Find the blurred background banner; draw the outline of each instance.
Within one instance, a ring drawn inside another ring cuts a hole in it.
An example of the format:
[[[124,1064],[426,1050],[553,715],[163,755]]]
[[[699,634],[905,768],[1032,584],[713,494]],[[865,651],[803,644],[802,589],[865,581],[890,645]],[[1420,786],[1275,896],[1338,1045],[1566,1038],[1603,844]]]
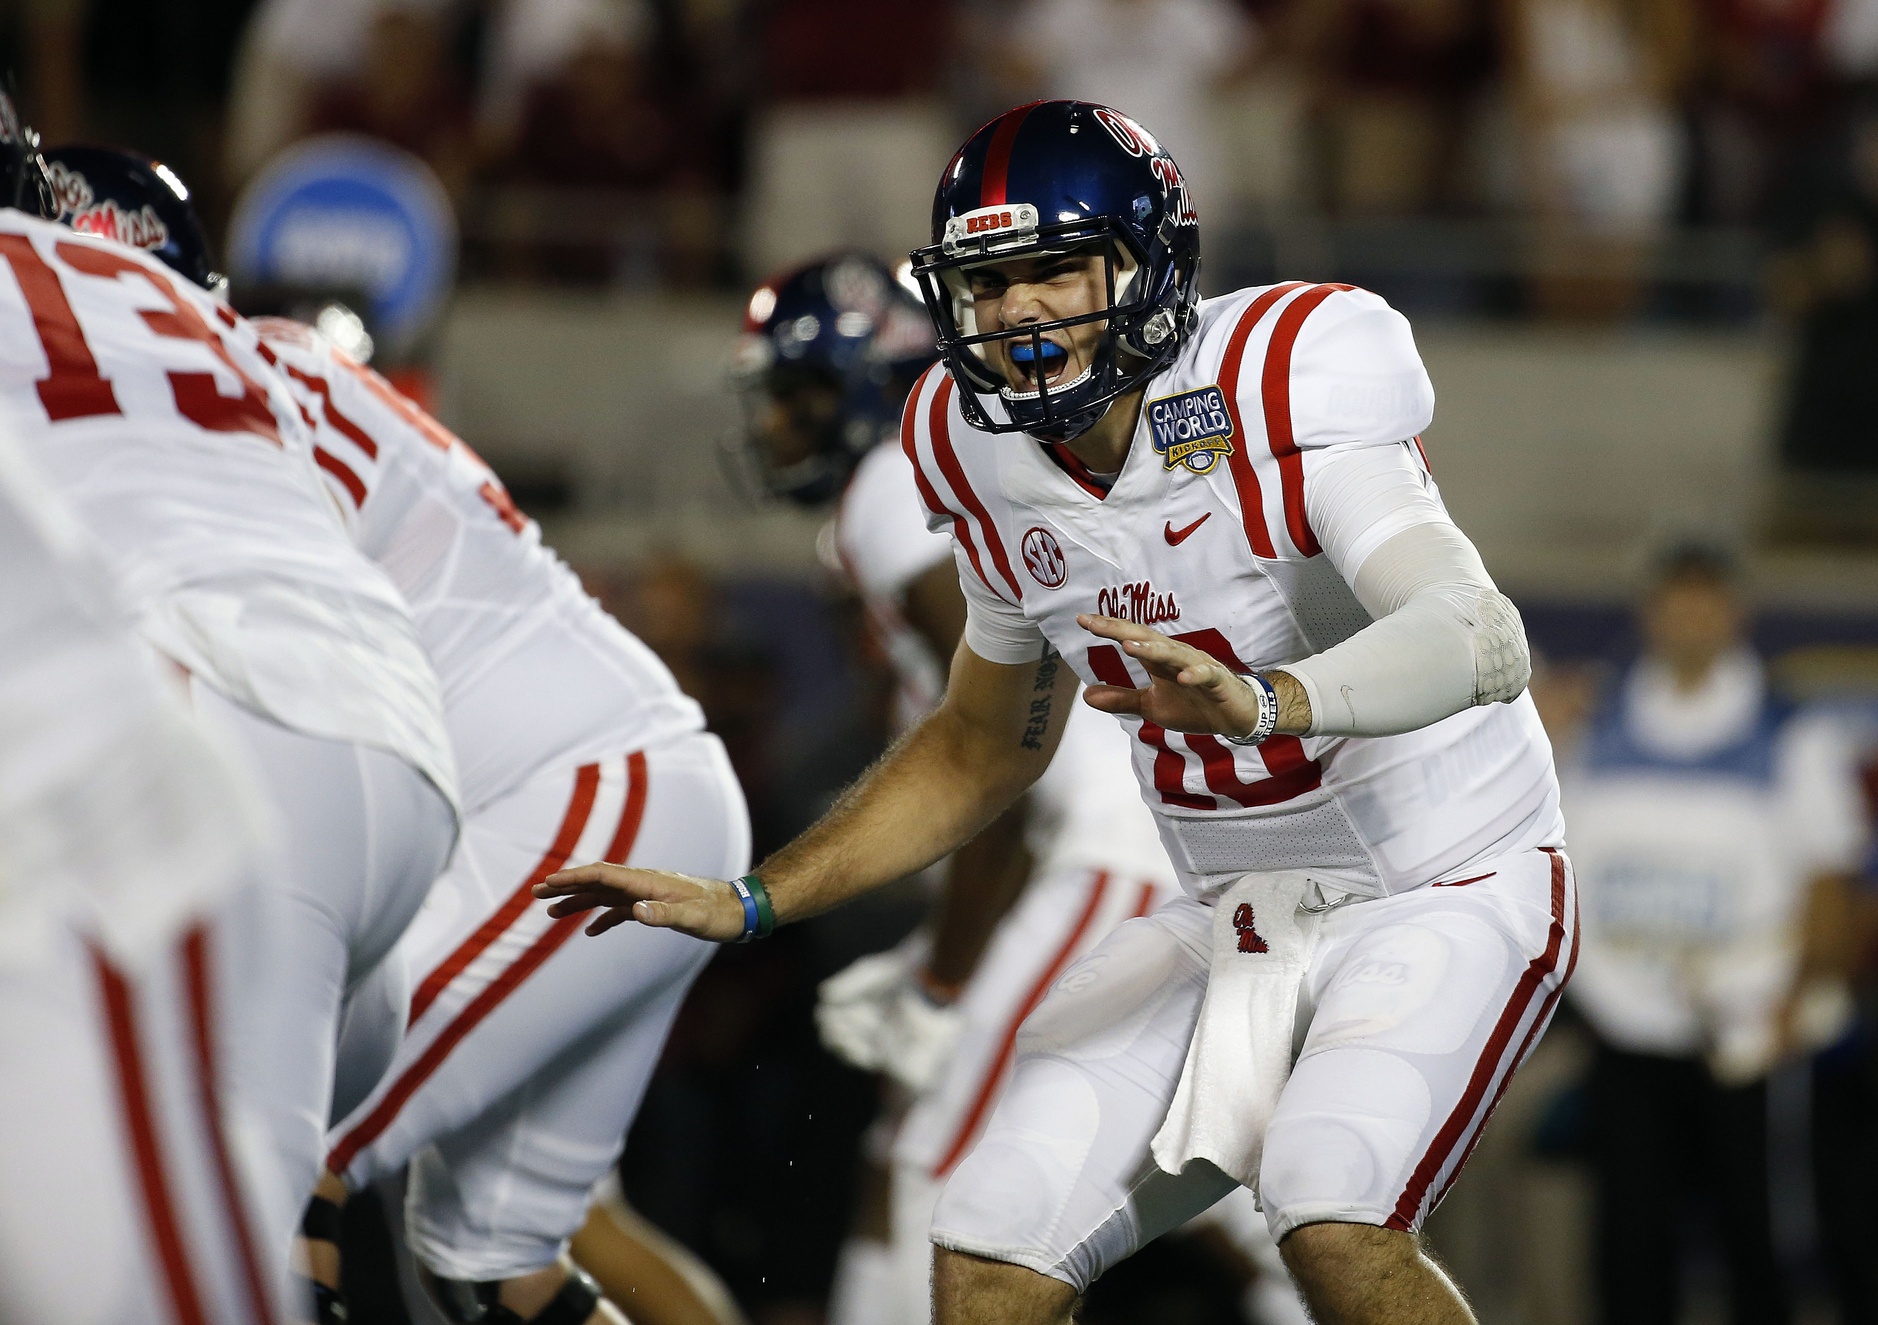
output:
[[[422,159],[370,137],[336,134],[307,139],[282,152],[242,191],[228,226],[227,251],[231,277],[238,285],[286,287],[309,291],[359,294],[374,336],[393,356],[405,354],[432,328],[455,285],[457,240],[456,217],[440,181]]]

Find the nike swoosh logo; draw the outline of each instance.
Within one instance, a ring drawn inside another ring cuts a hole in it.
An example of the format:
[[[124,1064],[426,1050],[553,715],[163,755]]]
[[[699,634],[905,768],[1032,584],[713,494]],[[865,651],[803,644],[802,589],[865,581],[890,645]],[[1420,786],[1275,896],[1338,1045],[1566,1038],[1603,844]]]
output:
[[[1175,530],[1170,521],[1165,523],[1164,532],[1165,540],[1169,546],[1178,546],[1194,533],[1197,529],[1209,519],[1213,512],[1208,512],[1192,523],[1179,530]]]

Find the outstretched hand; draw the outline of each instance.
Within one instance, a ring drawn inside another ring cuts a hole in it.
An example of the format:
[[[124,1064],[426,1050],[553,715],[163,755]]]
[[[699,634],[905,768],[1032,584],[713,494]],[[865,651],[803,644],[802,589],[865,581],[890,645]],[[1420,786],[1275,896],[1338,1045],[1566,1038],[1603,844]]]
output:
[[[552,917],[563,918],[599,908],[602,912],[585,928],[588,935],[598,935],[630,919],[652,927],[671,928],[695,937],[721,942],[738,940],[744,932],[744,910],[741,900],[728,882],[597,862],[561,871],[533,887],[534,897],[554,900],[547,910]]]
[[[1145,627],[1112,617],[1082,614],[1077,624],[1094,635],[1117,642],[1126,654],[1143,665],[1151,681],[1146,689],[1095,684],[1084,689],[1084,700],[1093,707],[1109,713],[1135,715],[1175,732],[1245,736],[1255,728],[1259,703],[1251,685],[1225,665],[1200,650]],[[1305,703],[1301,688],[1282,672],[1272,678],[1280,690],[1280,730],[1305,730],[1310,722],[1307,710],[1300,725],[1289,726],[1286,719],[1297,720],[1289,690],[1296,690],[1296,701]]]

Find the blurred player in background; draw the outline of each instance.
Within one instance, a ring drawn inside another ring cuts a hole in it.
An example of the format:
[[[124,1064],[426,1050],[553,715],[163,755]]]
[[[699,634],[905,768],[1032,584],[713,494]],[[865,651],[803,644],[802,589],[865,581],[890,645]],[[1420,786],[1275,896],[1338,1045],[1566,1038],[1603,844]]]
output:
[[[0,282],[0,394],[24,444],[99,544],[143,639],[186,675],[194,710],[245,753],[282,826],[281,857],[237,941],[260,973],[254,1034],[229,1046],[229,1067],[260,1107],[282,1171],[265,1196],[267,1253],[284,1253],[320,1170],[334,1081],[341,1005],[389,954],[448,858],[457,834],[456,779],[437,679],[397,590],[345,537],[319,481],[307,422],[248,323],[142,251],[14,209],[0,211],[0,253],[11,280]],[[169,260],[208,271],[199,236],[168,226]]]
[[[633,920],[725,940],[759,935],[909,873],[966,839],[1044,774],[1076,697],[1064,664],[1135,738],[1133,766],[1188,895],[1120,926],[1054,984],[1020,1034],[1012,1078],[977,1145],[950,1177],[932,1221],[938,1321],[1065,1322],[1103,1270],[1242,1186],[1253,1187],[1315,1319],[1335,1325],[1471,1321],[1464,1297],[1422,1251],[1416,1231],[1457,1175],[1506,1082],[1548,1023],[1576,952],[1573,893],[1550,753],[1530,699],[1524,628],[1439,500],[1416,437],[1432,418],[1433,392],[1404,318],[1365,291],[1291,283],[1200,300],[1198,220],[1178,167],[1147,130],[1108,106],[1044,101],[1007,112],[971,136],[941,176],[931,243],[914,258],[944,359],[909,396],[906,445],[933,528],[950,530],[969,615],[943,701],[818,823],[741,880],[691,879],[596,864],[561,873],[537,890],[562,915],[603,906],[592,933]]]
[[[15,445],[11,418],[0,412],[0,781],[0,1147],[8,1199],[0,1205],[0,1322],[10,1325],[165,1325],[174,1320],[283,1321],[284,1244],[270,1257],[251,1223],[254,1182],[272,1161],[228,1076],[226,1055],[256,990],[227,947],[240,933],[220,918],[245,909],[264,860],[263,812],[227,754],[204,739],[173,691],[165,694],[148,648],[136,641],[81,528]]]
[[[354,543],[391,576],[442,679],[445,718],[459,764],[465,819],[459,848],[365,1000],[356,1000],[344,1042],[394,1045],[391,1069],[339,1081],[330,1154],[308,1231],[332,1243],[346,1192],[409,1169],[406,1235],[438,1304],[453,1321],[514,1318],[552,1325],[619,1319],[599,1302],[599,1286],[560,1255],[586,1218],[592,1189],[613,1165],[684,994],[714,949],[684,935],[647,931],[626,962],[568,940],[577,922],[552,922],[527,889],[574,856],[718,871],[748,865],[748,813],[722,747],[660,661],[591,600],[471,448],[317,331],[287,319],[258,318],[262,352],[288,383],[314,429],[313,456]],[[133,153],[71,148],[48,156],[66,191],[175,229],[195,225],[185,203]],[[330,1291],[339,1283],[331,1248],[322,1248],[315,1269]],[[586,1241],[595,1245],[618,1215],[602,1209]],[[351,1052],[342,1061],[378,1066],[380,1054]]]
[[[1047,771],[1026,797],[1022,842],[994,829],[953,855],[931,927],[892,951],[864,958],[824,984],[818,1019],[828,1047],[858,1067],[883,1072],[912,1096],[887,1145],[891,1167],[886,1238],[856,1236],[846,1248],[831,1308],[832,1325],[915,1325],[930,1318],[930,1218],[943,1183],[978,1139],[1009,1074],[1018,1027],[1061,973],[1123,920],[1147,913],[1178,894],[1178,884],[1132,775],[1126,734],[1091,709],[1077,710]],[[738,360],[749,457],[769,493],[815,509],[836,504],[833,546],[896,670],[902,730],[931,712],[943,692],[945,661],[957,651],[966,613],[948,535],[928,529],[914,467],[898,436],[907,389],[937,354],[924,310],[878,260],[852,253],[828,257],[767,282],[750,298]],[[1247,1218],[1226,1226],[1231,1236],[1255,1229],[1249,1249],[1272,1279],[1259,1293],[1283,1311],[1284,1275],[1246,1193]],[[933,953],[957,953],[948,925],[968,926],[983,956],[935,976]],[[1013,887],[1022,895],[1004,912]]]
[[[1680,1303],[1682,1211],[1695,1192],[1709,1201],[1725,1252],[1735,1321],[1784,1322],[1793,1310],[1776,1244],[1769,1181],[1768,1076],[1781,1058],[1829,1045],[1848,1025],[1849,890],[1867,844],[1852,751],[1834,717],[1806,714],[1778,695],[1748,640],[1736,565],[1721,549],[1688,543],[1661,556],[1637,613],[1646,651],[1602,700],[1567,771],[1565,790],[1582,890],[1584,942],[1571,994],[1599,1039],[1589,1085],[1590,1143],[1598,1190],[1597,1256],[1604,1320],[1667,1325]]]

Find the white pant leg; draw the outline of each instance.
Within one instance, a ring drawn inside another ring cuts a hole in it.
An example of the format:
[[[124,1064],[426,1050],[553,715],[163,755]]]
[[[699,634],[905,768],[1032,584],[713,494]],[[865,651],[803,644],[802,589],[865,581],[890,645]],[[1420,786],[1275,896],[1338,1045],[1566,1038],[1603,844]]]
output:
[[[135,974],[118,969],[74,930],[59,925],[32,960],[0,967],[0,1182],[8,1195],[0,1208],[0,1317],[6,1325],[168,1325],[191,1317],[218,1325],[284,1320],[285,1243],[272,1255],[253,1219],[255,1175],[239,1103],[227,1093],[222,1051],[227,1019],[217,933],[206,923],[185,932],[163,960]]]
[[[1484,863],[1477,878],[1339,908],[1325,917],[1303,991],[1310,1017],[1309,1032],[1271,1120],[1260,1175],[1261,1202],[1276,1239],[1305,1223],[1335,1220],[1417,1230],[1454,1180],[1503,1091],[1548,1024],[1576,953],[1576,894],[1564,855],[1536,849]]]
[[[366,1099],[389,1070],[395,1059],[409,1015],[413,980],[405,947],[400,943],[347,996],[342,1006],[337,1044],[333,1096],[329,1114],[329,1126],[337,1124]]]
[[[1557,852],[1533,851],[1486,863],[1479,878],[1344,906],[1325,917],[1304,983],[1299,1021],[1309,1020],[1300,1056],[1273,1115],[1261,1170],[1261,1202],[1276,1241],[1303,1223],[1336,1220],[1415,1230],[1454,1179],[1505,1085],[1546,1026],[1576,950],[1575,903],[1568,864]],[[1179,1079],[1205,988],[1210,955],[1209,908],[1183,898],[1121,928],[1063,978],[1020,1033],[1017,1069],[983,1139],[949,1182],[935,1215],[933,1240],[943,1246],[1024,1265],[1085,1290],[1107,1268],[1233,1190],[1232,1181],[1202,1161],[1173,1178],[1156,1169],[1149,1151]]]
[[[388,954],[449,857],[457,829],[454,811],[439,791],[412,766],[381,750],[297,733],[244,710],[200,683],[192,691],[199,714],[231,736],[256,773],[280,823],[280,869],[269,874],[249,959],[257,974],[257,1007],[246,1042],[230,1046],[231,1065],[245,1093],[257,1106],[278,1151],[284,1189],[266,1214],[269,1235],[282,1249],[290,1243],[309,1193],[320,1172],[333,1091],[341,1001]]]
[[[628,924],[596,939],[579,933],[586,917],[551,920],[527,888],[563,863],[608,859],[717,877],[733,877],[748,868],[749,830],[744,802],[718,739],[701,733],[648,751],[540,774],[512,794],[469,816],[460,850],[404,942],[417,982],[411,1022],[397,1059],[379,1088],[334,1131],[329,1164],[355,1188],[412,1164],[407,1228],[418,1257],[447,1278],[506,1278],[547,1264],[583,1219],[590,1190],[615,1159],[685,992],[716,947],[672,932]]]
[[[935,1210],[931,1240],[943,1247],[1026,1266],[1085,1290],[1110,1265],[1212,1205],[1236,1185],[1211,1165],[1197,1162],[1176,1178],[1156,1169],[1148,1150],[1174,1094],[1207,985],[1210,909],[1182,896],[1145,917],[1125,922],[1065,973],[1019,1031],[1015,1069],[981,1139],[952,1175]]]

